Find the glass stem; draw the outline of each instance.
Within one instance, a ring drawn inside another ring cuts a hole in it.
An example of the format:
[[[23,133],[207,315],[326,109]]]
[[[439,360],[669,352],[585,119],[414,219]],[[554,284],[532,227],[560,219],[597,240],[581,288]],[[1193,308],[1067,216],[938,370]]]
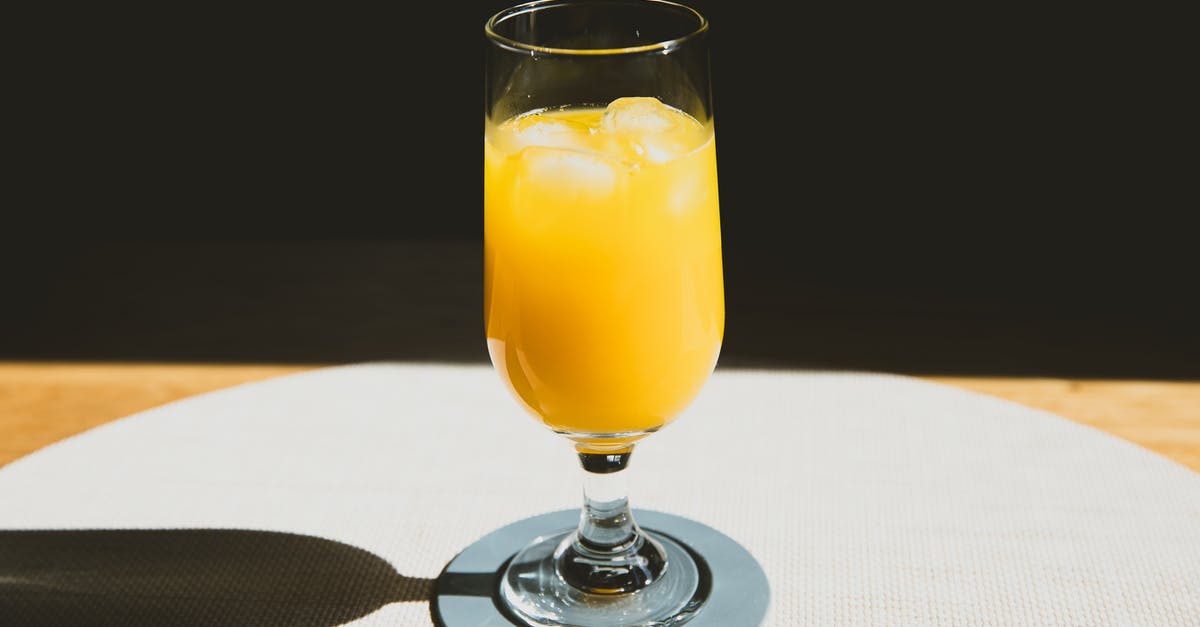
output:
[[[624,470],[632,453],[632,446],[614,451],[597,451],[576,445],[584,474],[584,504],[577,531],[566,539],[554,554],[557,573],[570,585],[593,594],[621,594],[643,589],[658,580],[668,567],[663,546],[645,534],[637,525],[629,506]]]

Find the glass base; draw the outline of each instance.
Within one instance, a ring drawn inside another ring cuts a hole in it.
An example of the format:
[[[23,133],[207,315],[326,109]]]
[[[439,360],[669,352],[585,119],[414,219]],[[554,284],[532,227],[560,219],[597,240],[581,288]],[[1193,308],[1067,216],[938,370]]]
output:
[[[666,553],[667,565],[663,575],[643,589],[627,594],[591,594],[568,585],[556,571],[555,555],[571,543],[576,531],[572,531],[540,537],[513,557],[500,578],[500,597],[513,616],[528,625],[539,627],[610,627],[614,625],[645,627],[663,627],[683,625],[701,610],[711,590],[711,575],[703,561],[695,559],[683,545],[660,533],[645,532],[661,544]]]
[[[439,627],[472,627],[528,624],[502,597],[502,582],[515,555],[529,547],[531,538],[548,537],[563,538],[579,524],[579,509],[568,509],[532,516],[496,529],[468,545],[448,563],[436,581],[429,609],[433,623]],[[699,522],[672,514],[634,508],[633,513],[642,529],[667,546],[667,540],[686,551],[699,567],[702,607],[684,627],[755,627],[766,623],[771,598],[769,581],[756,559],[742,546],[728,536]],[[610,621],[607,626],[628,625],[623,620]]]

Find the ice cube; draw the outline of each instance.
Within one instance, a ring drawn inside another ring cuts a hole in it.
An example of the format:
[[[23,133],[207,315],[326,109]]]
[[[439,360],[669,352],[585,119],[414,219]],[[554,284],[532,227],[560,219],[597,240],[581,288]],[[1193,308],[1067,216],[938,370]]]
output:
[[[521,172],[519,181],[523,192],[536,190],[555,195],[556,199],[566,202],[591,198],[602,198],[612,194],[616,187],[618,178],[618,164],[612,160],[603,156],[575,151],[537,146],[531,146],[521,152]]]
[[[677,137],[673,136],[648,135],[634,140],[631,143],[643,160],[655,163],[664,163],[674,158],[686,154],[690,148]]]
[[[606,110],[601,121],[601,131],[610,138],[622,153],[634,163],[663,163],[686,154],[699,147],[704,137],[704,128],[698,121],[681,111],[673,108],[652,97],[625,97],[613,101]]]
[[[506,134],[505,148],[514,153],[531,146],[585,150],[590,130],[586,125],[568,120],[556,119],[537,114],[522,116],[505,126]]]
[[[685,121],[683,114],[677,110],[667,106],[654,97],[623,97],[612,101],[606,109],[601,121],[601,129],[608,133],[659,133],[668,132],[677,128]]]
[[[670,187],[668,201],[668,209],[674,213],[681,214],[696,210],[711,199],[713,190],[711,178],[707,178],[698,172],[691,172],[683,176]]]

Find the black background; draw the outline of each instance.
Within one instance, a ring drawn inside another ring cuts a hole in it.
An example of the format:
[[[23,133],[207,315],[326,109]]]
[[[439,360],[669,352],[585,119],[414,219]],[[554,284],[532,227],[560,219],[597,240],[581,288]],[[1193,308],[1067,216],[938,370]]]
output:
[[[1051,13],[1001,4],[939,9],[713,1],[691,3],[709,17],[728,307],[723,365],[883,369],[896,372],[1190,378],[1200,376],[1195,236],[1182,218],[1196,210],[1194,108],[1169,14]],[[481,310],[483,21],[507,2],[430,2],[283,8],[247,3],[236,9],[199,5],[66,9],[29,19],[30,40],[20,46],[6,98],[21,109],[1,226],[0,358],[341,362],[374,359],[485,361]]]

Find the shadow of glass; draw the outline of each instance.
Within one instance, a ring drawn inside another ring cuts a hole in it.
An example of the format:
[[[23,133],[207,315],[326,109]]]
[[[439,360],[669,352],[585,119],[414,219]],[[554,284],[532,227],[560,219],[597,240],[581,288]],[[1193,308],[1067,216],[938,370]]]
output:
[[[385,559],[357,547],[316,537],[270,531],[205,529],[88,530],[0,530],[0,624],[29,626],[52,625],[192,626],[257,625],[322,626],[338,625],[372,613],[388,603],[430,600],[435,580],[402,576]]]

